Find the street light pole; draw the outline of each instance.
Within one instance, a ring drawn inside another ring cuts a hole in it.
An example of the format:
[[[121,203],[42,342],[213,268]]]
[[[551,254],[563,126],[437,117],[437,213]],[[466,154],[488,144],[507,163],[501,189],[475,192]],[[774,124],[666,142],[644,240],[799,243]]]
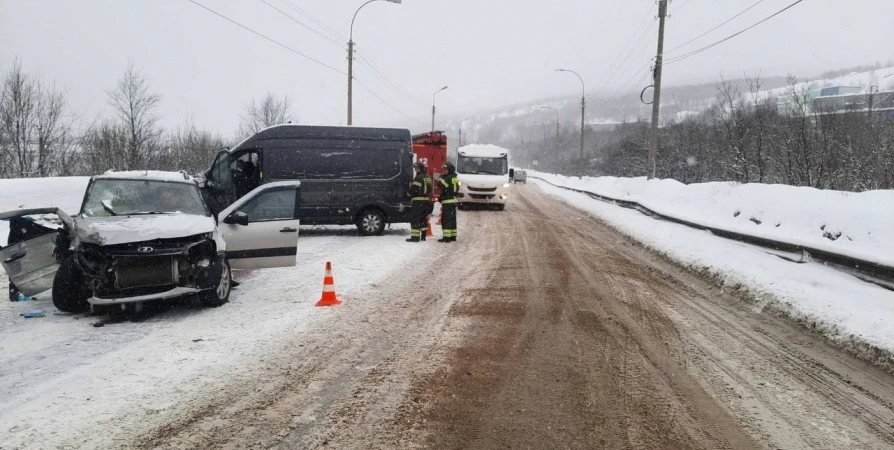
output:
[[[551,110],[555,113],[556,117],[556,150],[558,149],[559,139],[560,126],[559,113],[557,109],[552,107],[544,106],[542,106],[541,109],[547,109]]]
[[[444,86],[444,87],[436,91],[432,94],[432,120],[431,131],[434,132],[435,130],[435,119],[436,113],[435,100],[435,96],[439,93],[449,88],[447,87],[449,86]]]
[[[462,129],[463,123],[472,119],[473,118],[465,118],[460,122],[459,127],[459,131],[458,148],[462,147],[463,143],[462,138]]]
[[[559,157],[558,159],[559,148],[560,124],[559,113],[556,108],[546,106],[542,106],[541,109],[546,109],[551,110],[555,113],[556,117],[556,130],[555,147],[553,153],[555,156],[556,164],[558,169],[558,165]]]
[[[353,125],[353,71],[354,51],[353,30],[355,21],[360,10],[368,4],[379,1],[385,1],[393,3],[400,4],[402,0],[369,0],[363,4],[356,10],[351,23],[349,40],[348,45],[348,94],[347,117],[347,125]]]
[[[577,76],[580,80],[582,88],[581,109],[581,128],[580,151],[580,156],[582,161],[584,160],[585,136],[584,138],[585,124],[586,93],[585,84],[583,78],[576,72],[572,70],[566,69],[556,69],[557,72],[568,72],[573,74]]]

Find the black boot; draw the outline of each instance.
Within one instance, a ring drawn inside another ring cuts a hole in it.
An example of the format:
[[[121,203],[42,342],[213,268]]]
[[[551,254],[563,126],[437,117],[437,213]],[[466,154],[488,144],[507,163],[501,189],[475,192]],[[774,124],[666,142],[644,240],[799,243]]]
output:
[[[412,237],[408,239],[406,239],[406,242],[420,242],[420,238],[418,237]]]
[[[446,237],[444,237],[440,239],[437,241],[443,243],[448,243],[450,242],[450,238]]]

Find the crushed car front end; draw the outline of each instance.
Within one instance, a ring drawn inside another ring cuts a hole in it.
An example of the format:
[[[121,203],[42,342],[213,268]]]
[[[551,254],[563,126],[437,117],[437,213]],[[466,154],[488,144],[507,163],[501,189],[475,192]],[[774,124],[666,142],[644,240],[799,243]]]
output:
[[[214,288],[216,281],[213,275],[212,266],[219,252],[212,232],[180,238],[159,239],[102,246],[92,243],[81,243],[74,251],[75,262],[83,274],[88,287],[93,294],[88,301],[95,305],[120,304],[173,298]]]

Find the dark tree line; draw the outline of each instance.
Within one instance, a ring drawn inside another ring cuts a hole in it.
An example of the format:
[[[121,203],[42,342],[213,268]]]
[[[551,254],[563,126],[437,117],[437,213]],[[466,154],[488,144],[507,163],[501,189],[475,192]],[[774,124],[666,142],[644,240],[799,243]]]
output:
[[[260,101],[252,100],[240,116],[241,122],[233,138],[227,139],[212,131],[198,127],[191,118],[173,129],[166,129],[159,125],[158,107],[163,97],[152,90],[146,77],[130,63],[114,88],[106,93],[109,109],[92,123],[86,124],[69,108],[65,92],[46,82],[37,74],[27,72],[19,60],[15,60],[9,68],[0,74],[0,178],[90,175],[102,173],[108,170],[185,170],[192,174],[206,169],[218,150],[265,127],[292,121],[291,102],[287,97],[278,98],[270,92]]]

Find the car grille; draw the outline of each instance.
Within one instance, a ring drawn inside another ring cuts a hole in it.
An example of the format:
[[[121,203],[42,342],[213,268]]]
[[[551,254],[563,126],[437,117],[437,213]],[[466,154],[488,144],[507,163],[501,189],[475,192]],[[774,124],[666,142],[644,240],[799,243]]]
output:
[[[469,192],[470,191],[477,192],[494,192],[498,189],[496,187],[492,188],[480,188],[468,187]]]
[[[174,278],[173,258],[170,256],[151,256],[149,257],[131,257],[119,258],[115,260],[116,276],[116,287],[119,289],[129,289],[142,287],[165,286],[174,284]]]
[[[474,199],[484,200],[487,199],[487,200],[492,199],[496,196],[492,194],[491,195],[481,194],[470,194],[470,196]]]

